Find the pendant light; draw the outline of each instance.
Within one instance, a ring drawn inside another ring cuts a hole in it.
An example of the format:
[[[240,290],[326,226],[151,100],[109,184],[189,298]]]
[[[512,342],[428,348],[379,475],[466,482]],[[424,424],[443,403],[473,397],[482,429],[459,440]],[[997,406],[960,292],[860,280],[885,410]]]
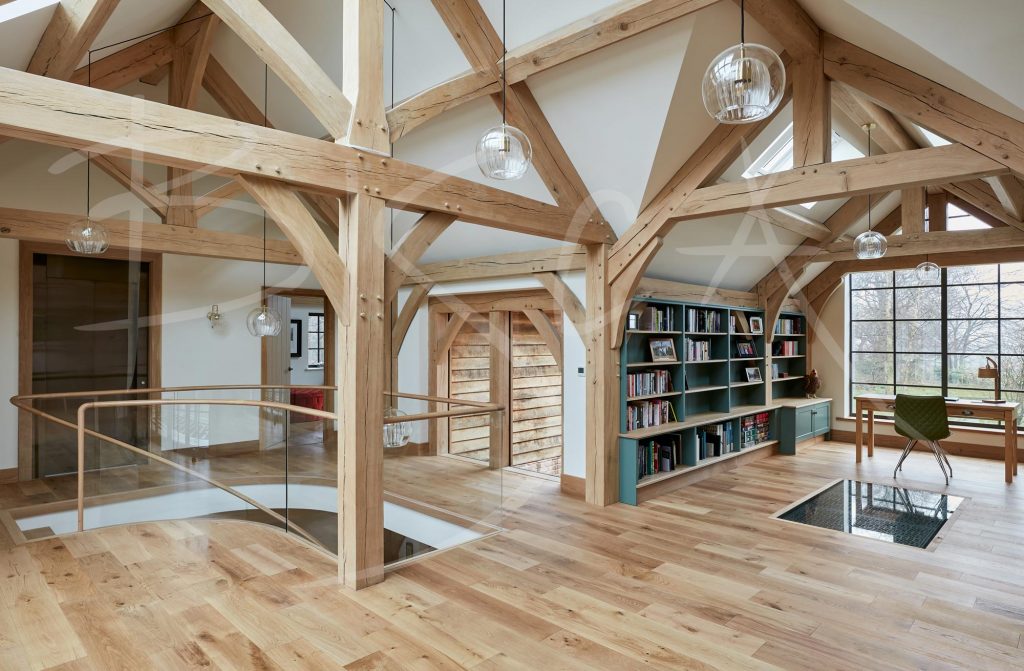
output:
[[[282,326],[282,320],[279,314],[268,306],[261,288],[261,295],[264,299],[262,305],[250,311],[247,317],[247,327],[250,334],[256,337],[272,337],[280,334]],[[266,212],[264,209],[263,218],[263,287],[267,287],[266,276],[266,256],[267,222]],[[268,69],[265,65],[264,125],[267,126],[267,103]]]
[[[923,284],[938,284],[941,276],[941,270],[939,266],[933,262],[926,260],[918,265],[915,270],[917,279]]]
[[[96,255],[104,253],[109,245],[107,229],[101,223],[91,220],[91,153],[86,152],[86,200],[85,219],[71,223],[66,230],[65,241],[68,248],[74,252],[89,255]],[[91,75],[92,51],[88,51],[87,84],[91,88]]]
[[[887,249],[887,239],[882,233],[872,230],[872,203],[871,194],[868,194],[868,230],[858,235],[854,242],[855,254],[858,259],[876,259],[884,256]],[[873,122],[862,125],[868,136],[868,159],[872,155],[871,139],[871,131],[877,126]]]
[[[771,49],[763,45],[745,42],[745,7],[741,0],[740,43],[721,52],[709,65],[703,78],[702,91],[704,104],[709,114],[720,123],[731,124],[752,123],[768,117],[777,109],[782,99],[786,82],[785,68],[779,56]]]
[[[412,430],[410,422],[399,419],[393,422],[385,422],[383,429],[384,441],[384,447],[387,449],[397,449],[405,446],[410,442]],[[407,413],[395,407],[390,407],[385,410],[384,418],[401,418],[407,416]]]
[[[506,71],[506,58],[507,52],[505,34],[506,13],[505,0],[502,4],[502,124],[490,129],[477,141],[476,158],[479,167],[484,176],[501,180],[516,180],[522,178],[529,167],[532,157],[532,145],[526,134],[519,129],[506,123],[506,96],[507,92]]]

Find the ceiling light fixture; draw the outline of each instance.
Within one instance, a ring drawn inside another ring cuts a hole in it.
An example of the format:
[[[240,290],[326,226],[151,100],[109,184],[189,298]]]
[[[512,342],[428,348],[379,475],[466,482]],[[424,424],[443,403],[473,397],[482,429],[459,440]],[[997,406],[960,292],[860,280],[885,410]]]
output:
[[[282,320],[279,314],[268,306],[265,292],[267,284],[266,279],[266,256],[267,222],[266,211],[264,208],[263,217],[263,284],[261,288],[261,305],[250,311],[247,317],[247,328],[251,335],[260,338],[278,336],[281,332]],[[268,127],[267,106],[268,69],[265,64],[264,118],[264,126]]]
[[[481,172],[487,177],[502,180],[516,180],[523,177],[530,165],[532,157],[532,145],[526,134],[519,129],[506,123],[506,98],[507,94],[506,65],[507,48],[505,35],[506,13],[505,0],[502,3],[502,125],[489,129],[478,141],[476,149],[476,159]]]
[[[918,265],[915,270],[917,279],[923,284],[938,284],[941,277],[941,270],[939,266],[933,262],[926,260]]]
[[[103,253],[108,249],[109,243],[108,234],[106,228],[98,222],[91,219],[91,153],[86,152],[86,200],[85,219],[76,221],[69,224],[66,230],[65,241],[68,248],[74,252],[87,255],[98,255]],[[88,85],[91,86],[91,66],[88,70]],[[91,51],[89,55],[91,61]]]
[[[868,221],[868,230],[858,235],[854,242],[855,253],[857,258],[862,260],[882,258],[887,250],[887,239],[882,233],[872,230],[872,198],[869,192],[867,213]],[[868,158],[872,156],[871,132],[876,126],[874,122],[863,124],[862,128],[867,132],[868,140]]]
[[[720,123],[731,124],[752,123],[769,117],[777,108],[782,100],[786,79],[785,68],[779,56],[771,49],[761,44],[745,43],[745,6],[741,0],[740,43],[721,52],[709,65],[703,78],[702,89],[703,100],[708,113]]]

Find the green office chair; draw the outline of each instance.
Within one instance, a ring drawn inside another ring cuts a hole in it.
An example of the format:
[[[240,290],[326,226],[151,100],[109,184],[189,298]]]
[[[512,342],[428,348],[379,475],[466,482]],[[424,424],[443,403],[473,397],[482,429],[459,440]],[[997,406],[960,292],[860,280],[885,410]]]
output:
[[[952,474],[952,467],[945,452],[937,441],[950,437],[945,399],[941,396],[925,396],[897,394],[895,404],[895,431],[909,440],[894,470],[894,478],[917,441],[926,441],[940,466],[947,485]]]

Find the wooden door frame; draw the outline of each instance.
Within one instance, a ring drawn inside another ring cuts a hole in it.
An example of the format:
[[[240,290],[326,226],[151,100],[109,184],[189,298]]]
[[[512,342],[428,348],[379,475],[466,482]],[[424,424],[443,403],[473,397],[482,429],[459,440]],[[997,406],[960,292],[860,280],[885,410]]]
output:
[[[80,254],[72,251],[64,245],[19,241],[19,295],[18,304],[19,326],[18,363],[18,395],[32,394],[33,368],[33,312],[34,304],[32,255],[39,254],[97,259],[132,260],[149,264],[149,316],[160,317],[148,326],[148,366],[147,387],[160,388],[162,384],[162,318],[163,254],[125,249],[110,248],[100,256]],[[34,417],[26,412],[18,412],[18,481],[33,480],[35,468],[33,449],[34,433]]]
[[[428,300],[428,395],[447,397],[450,393],[450,347],[440,348],[438,341],[454,314],[483,316],[493,326],[497,314],[504,313],[504,336],[511,341],[510,313],[534,309],[555,313],[562,316],[563,349],[564,345],[564,314],[560,306],[546,289],[518,289],[514,290],[480,293],[430,296]],[[493,369],[495,365],[506,367],[508,371],[501,399],[495,400],[493,396],[496,390],[493,384],[491,402],[504,404],[506,408],[500,421],[501,433],[495,441],[493,418],[491,428],[490,468],[508,466],[511,462],[512,436],[511,351],[495,352],[493,344],[489,343]],[[450,427],[447,417],[430,422],[429,439],[429,455],[448,455]],[[562,454],[564,463],[565,429],[564,420],[564,396],[565,386],[563,378],[561,400],[563,416],[562,429]],[[564,379],[565,365],[559,366]]]

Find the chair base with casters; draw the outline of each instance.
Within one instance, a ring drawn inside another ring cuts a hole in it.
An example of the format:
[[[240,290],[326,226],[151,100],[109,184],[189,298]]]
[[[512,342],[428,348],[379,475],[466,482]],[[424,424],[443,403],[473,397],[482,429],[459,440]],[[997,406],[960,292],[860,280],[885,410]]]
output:
[[[954,474],[946,452],[937,441],[925,441],[931,450],[937,461],[943,473],[946,485],[949,485],[949,479]],[[917,439],[910,439],[905,447],[897,464],[894,470],[893,476],[895,480],[898,471],[902,470],[903,463],[918,441]]]
[[[942,472],[947,486],[952,475],[952,467],[945,452],[938,441],[947,438],[951,435],[949,428],[945,401],[942,396],[925,396],[897,394],[895,403],[894,422],[896,432],[908,440],[894,471],[894,480],[915,445],[921,440],[930,448]]]

